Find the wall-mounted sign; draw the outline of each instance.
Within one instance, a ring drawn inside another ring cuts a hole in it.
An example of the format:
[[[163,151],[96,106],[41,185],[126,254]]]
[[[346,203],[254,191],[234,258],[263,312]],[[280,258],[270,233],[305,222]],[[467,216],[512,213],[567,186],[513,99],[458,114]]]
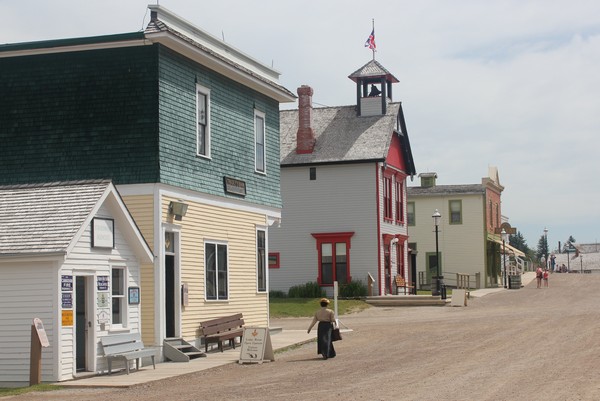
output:
[[[61,278],[61,291],[65,292],[65,291],[69,292],[73,291],[73,276],[71,275],[62,275]]]
[[[246,194],[246,185],[245,181],[240,180],[228,177],[224,177],[224,188],[225,192],[243,196],[247,195]]]
[[[97,321],[99,324],[103,324],[110,323],[110,310],[106,309],[102,309],[97,311]]]
[[[110,248],[114,248],[114,219],[98,218],[94,218],[92,221],[92,247]]]
[[[62,327],[73,326],[73,310],[62,310],[61,317],[62,323]]]
[[[72,295],[74,295],[70,292],[66,292],[68,293],[62,293],[62,308],[65,309],[72,309],[73,307],[73,300]]]
[[[109,280],[108,276],[97,276],[97,290],[100,291],[108,291],[109,289]]]
[[[107,293],[98,293],[97,296],[97,307],[100,308],[108,308],[109,306],[109,294]]]
[[[138,287],[129,287],[128,290],[128,303],[132,305],[138,305],[140,302],[140,288]]]

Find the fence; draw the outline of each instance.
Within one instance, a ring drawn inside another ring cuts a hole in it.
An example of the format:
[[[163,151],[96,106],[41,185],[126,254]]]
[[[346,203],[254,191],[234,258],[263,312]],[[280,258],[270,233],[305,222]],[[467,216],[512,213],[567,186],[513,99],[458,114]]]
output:
[[[444,272],[444,284],[449,287],[464,289],[476,289],[481,288],[481,273],[477,273],[469,275],[464,273]],[[426,290],[431,289],[431,283],[427,277],[426,272],[418,272],[418,289],[424,289]]]

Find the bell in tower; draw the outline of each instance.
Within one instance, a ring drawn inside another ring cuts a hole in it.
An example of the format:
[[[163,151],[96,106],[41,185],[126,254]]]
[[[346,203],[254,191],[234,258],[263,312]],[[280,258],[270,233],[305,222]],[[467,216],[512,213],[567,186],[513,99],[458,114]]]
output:
[[[355,82],[357,86],[357,110],[358,116],[367,116],[386,115],[387,104],[392,101],[392,84],[400,81],[395,77],[378,62],[374,58],[349,76],[349,78]]]

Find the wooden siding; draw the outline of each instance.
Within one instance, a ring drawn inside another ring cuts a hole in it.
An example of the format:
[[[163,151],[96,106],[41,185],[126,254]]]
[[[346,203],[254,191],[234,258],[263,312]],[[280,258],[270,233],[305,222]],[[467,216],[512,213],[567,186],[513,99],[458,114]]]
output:
[[[157,92],[157,46],[152,46],[133,47],[4,58],[0,58],[0,135],[0,172],[0,184],[48,182],[87,179],[110,178],[115,184],[158,181]]]
[[[1,262],[0,267],[1,274],[0,287],[0,309],[2,313],[2,323],[0,327],[0,380],[0,387],[4,383],[29,384],[31,326],[35,317],[40,318],[44,325],[51,346],[42,349],[42,381],[56,381],[58,377],[58,368],[54,365],[58,355],[56,347],[58,340],[54,334],[57,328],[56,315],[55,311],[57,307],[56,295],[58,291],[56,285],[57,269],[52,262],[8,263]]]
[[[281,227],[269,227],[269,252],[280,252],[280,269],[269,269],[271,290],[287,291],[291,286],[317,281],[318,273],[318,257],[315,240],[310,234],[315,233],[356,232],[351,239],[350,260],[350,273],[353,280],[367,282],[367,272],[374,276],[377,272],[377,241],[375,164],[365,164],[316,166],[316,180],[309,180],[309,167],[287,167],[282,170],[282,192],[284,204]]]
[[[160,99],[160,146],[161,182],[167,184],[209,194],[238,199],[239,196],[224,192],[223,177],[227,176],[246,182],[246,201],[281,208],[279,160],[279,106],[278,102],[191,61],[161,46],[159,83]],[[210,90],[210,114],[209,119],[211,150],[211,159],[196,156],[196,83]],[[254,109],[265,113],[266,133],[266,174],[255,173],[254,154]]]
[[[438,246],[442,263],[442,272],[447,281],[449,273],[461,273],[470,274],[481,273],[481,282],[483,286],[485,275],[485,252],[486,240],[483,204],[484,204],[483,195],[475,195],[455,194],[457,195],[427,196],[418,196],[412,197],[408,200],[415,202],[416,225],[409,228],[410,242],[417,242],[417,271],[426,271],[426,253],[435,253],[435,240],[434,227],[432,215],[437,208],[442,216],[438,234]],[[449,224],[449,200],[462,200],[462,224]]]
[[[186,215],[181,222],[180,240],[181,244],[180,267],[181,282],[188,283],[189,305],[182,308],[181,325],[184,338],[197,338],[200,321],[240,312],[243,313],[247,325],[267,326],[268,322],[268,304],[267,293],[257,293],[256,252],[256,226],[266,226],[266,216],[260,214],[235,210],[230,208],[208,205],[196,202],[186,201],[189,206]],[[204,240],[226,243],[228,247],[229,287],[229,299],[224,301],[205,301]],[[168,221],[168,203],[176,198],[163,197],[162,220]]]
[[[141,313],[142,339],[146,345],[153,345],[155,341],[155,274],[155,269],[153,264],[141,264],[140,290],[141,294]],[[154,199],[153,195],[131,195],[127,196],[123,196],[123,200],[141,232],[152,250],[154,246]]]

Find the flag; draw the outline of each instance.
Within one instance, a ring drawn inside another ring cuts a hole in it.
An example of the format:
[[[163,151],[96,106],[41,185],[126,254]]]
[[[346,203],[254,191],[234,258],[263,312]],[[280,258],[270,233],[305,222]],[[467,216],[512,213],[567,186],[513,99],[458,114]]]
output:
[[[376,49],[375,37],[374,32],[374,28],[366,41],[364,46],[369,48],[370,49]]]

